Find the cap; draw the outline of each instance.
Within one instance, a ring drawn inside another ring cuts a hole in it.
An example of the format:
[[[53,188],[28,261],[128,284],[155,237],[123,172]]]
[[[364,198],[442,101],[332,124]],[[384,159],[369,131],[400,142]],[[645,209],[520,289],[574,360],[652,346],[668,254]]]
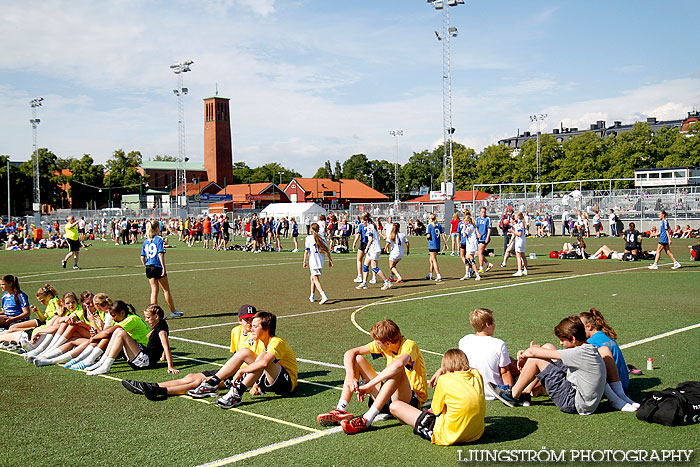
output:
[[[256,313],[257,311],[255,307],[251,305],[246,304],[241,306],[238,310],[238,317],[241,318],[249,318],[253,317]]]

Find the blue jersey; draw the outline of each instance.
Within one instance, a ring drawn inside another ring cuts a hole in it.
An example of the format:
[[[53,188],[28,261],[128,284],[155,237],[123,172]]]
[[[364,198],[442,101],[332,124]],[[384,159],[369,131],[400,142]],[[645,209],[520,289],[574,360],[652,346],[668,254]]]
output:
[[[367,238],[366,226],[364,224],[360,224],[357,229],[358,234],[359,232],[360,237],[360,241],[364,243],[367,243],[368,239]]]
[[[435,224],[429,223],[428,226],[427,232],[429,236],[428,241],[428,245],[429,249],[440,250],[441,244],[440,240],[440,236],[443,232],[443,227],[439,224]]]
[[[298,225],[295,221],[292,225],[292,231],[293,235],[298,235]]]
[[[2,310],[4,314],[8,317],[15,317],[21,314],[23,308],[29,307],[28,299],[27,295],[23,292],[19,293],[17,299],[13,293],[6,292],[2,296]]]
[[[586,340],[587,342],[597,348],[604,346],[606,346],[610,349],[617,368],[622,386],[626,390],[629,384],[629,374],[626,362],[622,354],[621,350],[616,341],[607,336],[604,332],[598,331]]]
[[[659,243],[669,243],[668,231],[670,228],[668,221],[664,218],[661,223],[660,230]]]
[[[143,244],[141,255],[145,257],[146,259],[145,265],[162,268],[163,267],[158,256],[159,253],[165,253],[165,246],[163,238],[159,236],[155,236],[151,239],[146,239]]]
[[[486,242],[491,226],[490,217],[477,217],[475,222],[478,232],[478,242]]]
[[[468,236],[466,230],[467,225],[464,221],[460,221],[457,228],[457,232],[459,233],[460,237],[460,244],[462,245],[466,245],[467,237]]]

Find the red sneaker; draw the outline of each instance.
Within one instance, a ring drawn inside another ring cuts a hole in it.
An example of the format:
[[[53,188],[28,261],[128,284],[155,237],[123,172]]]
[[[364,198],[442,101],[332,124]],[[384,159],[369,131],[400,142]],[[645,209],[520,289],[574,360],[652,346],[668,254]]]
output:
[[[332,426],[337,425],[343,421],[351,419],[354,417],[353,415],[341,410],[336,408],[327,413],[319,414],[317,418],[318,423],[323,426]]]
[[[340,423],[343,430],[346,434],[355,434],[361,432],[367,431],[368,427],[366,421],[363,417],[359,416],[360,417],[355,417],[349,420],[344,420]]]

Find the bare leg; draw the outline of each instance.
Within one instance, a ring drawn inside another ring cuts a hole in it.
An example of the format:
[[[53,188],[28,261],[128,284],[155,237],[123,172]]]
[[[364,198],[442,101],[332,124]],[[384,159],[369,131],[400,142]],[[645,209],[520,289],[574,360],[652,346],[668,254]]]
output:
[[[174,302],[169,286],[168,277],[162,277],[156,280],[162,289],[163,289],[164,297],[172,313],[176,310],[175,307]]]

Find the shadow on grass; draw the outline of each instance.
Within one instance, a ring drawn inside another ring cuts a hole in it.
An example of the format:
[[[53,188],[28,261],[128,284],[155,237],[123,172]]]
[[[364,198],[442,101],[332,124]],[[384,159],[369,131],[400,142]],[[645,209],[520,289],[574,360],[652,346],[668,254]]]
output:
[[[661,385],[661,378],[651,376],[649,377],[640,377],[631,377],[629,383],[627,393],[635,402],[641,402],[645,396],[645,392],[650,390],[665,389],[657,386]]]
[[[526,437],[535,432],[538,427],[538,422],[525,417],[505,416],[489,416],[485,418],[485,431],[481,438],[477,441],[469,444],[481,444],[510,441],[521,439]]]

